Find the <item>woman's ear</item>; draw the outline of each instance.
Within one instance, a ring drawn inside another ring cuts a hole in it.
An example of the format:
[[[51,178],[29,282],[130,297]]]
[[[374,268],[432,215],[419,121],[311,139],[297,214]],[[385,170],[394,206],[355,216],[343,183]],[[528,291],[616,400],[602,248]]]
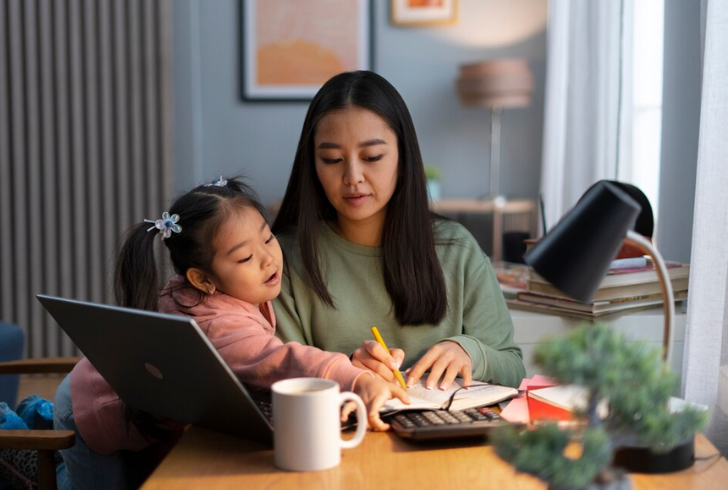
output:
[[[190,284],[197,289],[206,294],[212,295],[215,291],[215,286],[212,281],[206,273],[201,270],[197,268],[189,268],[186,272],[186,277]]]

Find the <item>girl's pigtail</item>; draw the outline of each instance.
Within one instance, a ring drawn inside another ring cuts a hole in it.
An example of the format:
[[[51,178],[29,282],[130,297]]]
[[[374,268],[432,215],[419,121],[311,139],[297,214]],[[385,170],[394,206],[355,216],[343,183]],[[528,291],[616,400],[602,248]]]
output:
[[[159,288],[158,274],[154,251],[154,240],[158,235],[157,230],[147,231],[151,225],[147,223],[141,223],[130,228],[126,235],[116,262],[114,281],[114,291],[117,303],[121,306],[153,311],[157,311]]]

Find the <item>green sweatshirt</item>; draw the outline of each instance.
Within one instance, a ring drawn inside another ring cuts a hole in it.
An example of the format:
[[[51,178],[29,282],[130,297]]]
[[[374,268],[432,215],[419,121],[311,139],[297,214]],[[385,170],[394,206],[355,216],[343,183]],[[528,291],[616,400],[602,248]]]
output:
[[[489,260],[471,234],[457,222],[442,220],[435,225],[436,249],[443,269],[448,295],[448,311],[439,325],[401,326],[396,319],[393,306],[385,286],[382,271],[381,248],[356,245],[340,237],[325,223],[320,223],[318,239],[319,252],[323,278],[334,301],[335,309],[325,305],[307,284],[295,233],[283,233],[278,236],[284,255],[284,269],[281,295],[273,302],[277,320],[277,334],[283,341],[295,341],[330,351],[352,354],[365,340],[372,340],[371,327],[376,325],[389,348],[402,348],[406,356],[401,369],[411,366],[432,346],[443,340],[456,341],[472,358],[473,379],[517,387],[525,374],[521,350],[513,341],[513,324]]]

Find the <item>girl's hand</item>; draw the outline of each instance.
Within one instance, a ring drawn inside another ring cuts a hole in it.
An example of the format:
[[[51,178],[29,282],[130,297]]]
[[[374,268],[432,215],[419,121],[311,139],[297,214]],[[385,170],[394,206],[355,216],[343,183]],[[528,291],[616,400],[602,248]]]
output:
[[[430,373],[425,383],[426,389],[433,389],[439,382],[439,389],[447,390],[457,376],[461,375],[463,379],[463,386],[466,387],[470,385],[472,378],[472,360],[465,350],[457,342],[443,341],[433,346],[410,368],[406,372],[408,386],[415,385],[425,372],[429,369]]]
[[[389,429],[390,425],[382,421],[379,414],[379,409],[390,399],[396,397],[406,404],[410,403],[407,393],[399,386],[384,381],[374,376],[363,374],[357,380],[354,392],[361,397],[367,409],[368,415],[368,426],[374,430],[385,431]],[[358,423],[364,423],[364,421],[358,421]]]
[[[388,382],[397,382],[392,371],[400,368],[405,356],[404,350],[398,349],[390,349],[391,355],[377,342],[373,340],[369,340],[364,342],[352,355],[351,359],[354,366],[370,371]]]

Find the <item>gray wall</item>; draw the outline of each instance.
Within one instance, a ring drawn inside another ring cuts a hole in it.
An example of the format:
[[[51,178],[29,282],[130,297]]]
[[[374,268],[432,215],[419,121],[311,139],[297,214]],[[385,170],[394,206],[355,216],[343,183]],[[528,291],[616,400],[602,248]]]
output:
[[[657,244],[665,259],[690,262],[694,206],[700,115],[701,77],[700,2],[689,0],[665,1],[663,108],[659,213],[657,227]]]
[[[507,195],[534,197],[538,195],[540,172],[546,44],[546,0],[460,0],[460,21],[452,26],[426,27],[400,27],[390,24],[389,1],[375,0],[374,69],[389,80],[402,94],[414,118],[425,162],[443,168],[443,197],[475,197],[486,193],[489,150],[489,113],[485,110],[461,108],[454,89],[459,64],[501,57],[526,57],[534,73],[537,87],[530,107],[503,111],[502,176],[501,191]],[[176,186],[180,191],[221,174],[244,172],[266,203],[280,199],[284,193],[307,104],[246,102],[241,100],[240,0],[174,0],[175,85],[175,140]]]

